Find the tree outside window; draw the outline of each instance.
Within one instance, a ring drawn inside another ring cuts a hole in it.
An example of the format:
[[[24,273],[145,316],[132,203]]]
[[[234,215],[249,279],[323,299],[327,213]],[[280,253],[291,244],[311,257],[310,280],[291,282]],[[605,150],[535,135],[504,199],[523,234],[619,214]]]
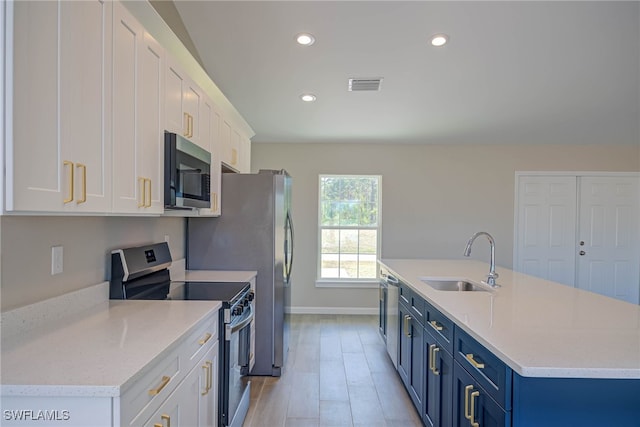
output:
[[[344,175],[320,175],[319,227],[320,231],[319,279],[336,279],[347,281],[370,280],[376,278],[380,230],[380,176]]]

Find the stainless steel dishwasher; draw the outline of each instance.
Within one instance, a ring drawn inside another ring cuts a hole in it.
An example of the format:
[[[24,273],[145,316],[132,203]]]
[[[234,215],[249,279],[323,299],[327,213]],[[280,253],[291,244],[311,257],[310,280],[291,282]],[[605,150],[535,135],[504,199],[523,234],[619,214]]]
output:
[[[386,288],[386,298],[384,310],[384,318],[386,334],[386,345],[387,351],[396,369],[398,364],[399,321],[398,317],[399,291],[399,283],[398,279],[388,272],[385,268],[381,268],[380,277],[381,287]]]

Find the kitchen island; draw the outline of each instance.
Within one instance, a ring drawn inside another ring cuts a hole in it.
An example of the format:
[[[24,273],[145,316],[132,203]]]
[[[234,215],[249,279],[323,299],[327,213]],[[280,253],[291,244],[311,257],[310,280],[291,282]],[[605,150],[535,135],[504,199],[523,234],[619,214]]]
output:
[[[406,329],[408,324],[423,325],[426,344],[422,352],[425,381],[411,385],[419,396],[414,401],[427,425],[433,425],[429,419],[429,374],[435,371],[439,382],[449,374],[454,385],[441,384],[445,391],[452,388],[451,409],[445,406],[441,411],[453,411],[453,425],[471,425],[481,419],[480,425],[547,426],[589,425],[640,426],[640,307],[632,304],[504,269],[497,268],[499,288],[469,292],[435,290],[422,279],[452,279],[479,282],[485,279],[489,269],[488,265],[477,261],[455,260],[382,259],[379,265],[400,281],[401,303],[403,285],[410,294],[405,310],[400,303],[400,337],[415,335]],[[498,404],[498,415],[479,404],[483,398],[488,405]],[[435,366],[443,354],[449,354],[450,360]],[[412,345],[413,356],[419,354],[420,346]],[[424,301],[424,320],[418,307]],[[402,355],[398,372],[403,376]],[[471,382],[475,377],[479,382],[472,387]],[[440,367],[453,372],[439,372]],[[414,297],[418,308],[412,307]]]

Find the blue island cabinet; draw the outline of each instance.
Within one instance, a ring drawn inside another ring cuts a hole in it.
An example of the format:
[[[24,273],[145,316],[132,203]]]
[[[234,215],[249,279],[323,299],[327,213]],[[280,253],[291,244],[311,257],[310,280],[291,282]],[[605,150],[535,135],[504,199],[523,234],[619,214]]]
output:
[[[570,426],[593,427],[640,427],[640,379],[597,379],[575,378],[541,378],[523,377],[514,372],[513,379],[513,403],[512,423],[513,427],[563,427]]]
[[[456,361],[454,361],[453,386],[453,427],[507,427],[511,425],[511,414],[497,404],[471,375]]]

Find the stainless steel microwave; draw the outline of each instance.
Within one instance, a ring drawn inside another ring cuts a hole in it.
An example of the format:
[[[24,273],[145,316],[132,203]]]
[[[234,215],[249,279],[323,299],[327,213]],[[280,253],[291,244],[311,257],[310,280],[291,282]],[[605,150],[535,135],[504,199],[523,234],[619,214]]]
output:
[[[171,132],[165,131],[165,166],[164,170],[165,176],[164,197],[166,209],[179,209],[210,208],[210,182],[211,154],[207,151],[181,136]]]

